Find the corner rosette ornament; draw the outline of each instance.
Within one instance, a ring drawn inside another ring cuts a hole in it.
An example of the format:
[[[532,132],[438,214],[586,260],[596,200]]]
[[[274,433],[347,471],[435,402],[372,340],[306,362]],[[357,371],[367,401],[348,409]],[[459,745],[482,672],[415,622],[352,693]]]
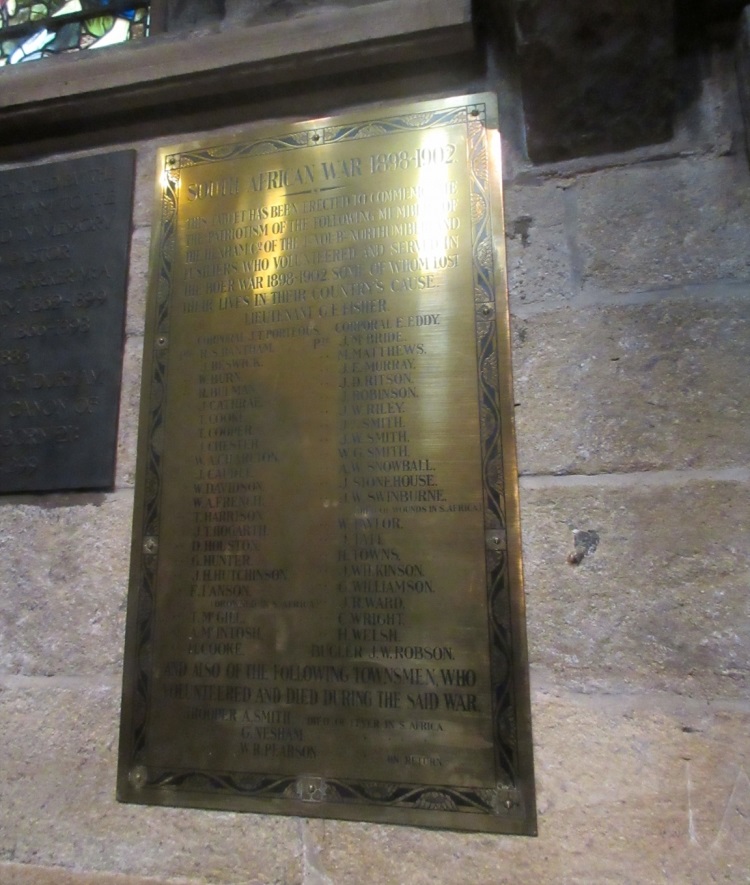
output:
[[[489,238],[484,238],[477,246],[475,255],[478,265],[483,269],[489,269],[492,264],[492,245]]]
[[[294,788],[295,798],[308,802],[323,802],[328,798],[329,786],[323,778],[317,777],[299,777],[295,783]]]
[[[423,809],[442,811],[454,811],[456,806],[452,798],[448,795],[444,793],[436,791],[427,791],[420,796],[416,803],[416,807]]]
[[[479,194],[475,193],[471,197],[471,212],[472,220],[476,225],[485,218],[487,214],[487,203],[484,197]]]
[[[414,128],[423,128],[430,124],[433,118],[433,114],[428,112],[426,113],[405,115],[403,119],[405,124]]]
[[[369,782],[366,788],[366,796],[374,800],[385,801],[389,800],[397,789],[397,785],[393,783],[383,782]]]

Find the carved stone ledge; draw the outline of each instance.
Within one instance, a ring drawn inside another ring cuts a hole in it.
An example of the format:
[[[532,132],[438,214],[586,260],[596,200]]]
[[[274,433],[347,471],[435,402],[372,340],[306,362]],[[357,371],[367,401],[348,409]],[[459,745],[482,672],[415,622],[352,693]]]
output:
[[[3,148],[26,141],[100,129],[129,120],[142,121],[183,113],[186,107],[211,109],[212,103],[232,101],[232,95],[245,102],[261,89],[351,73],[358,74],[384,65],[420,62],[467,51],[474,45],[470,0],[378,0],[353,6],[320,8],[285,20],[242,26],[236,23],[202,24],[203,31],[169,32],[144,40],[96,51],[76,53],[0,70],[0,120]]]

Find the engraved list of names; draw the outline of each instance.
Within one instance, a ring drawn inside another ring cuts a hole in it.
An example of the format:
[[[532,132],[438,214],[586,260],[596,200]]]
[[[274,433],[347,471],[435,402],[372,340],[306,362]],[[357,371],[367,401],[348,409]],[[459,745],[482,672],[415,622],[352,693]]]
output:
[[[508,386],[504,289],[497,290],[491,197],[492,159],[487,142],[487,102],[459,100],[398,109],[381,120],[322,120],[230,144],[184,146],[164,152],[146,357],[120,759],[120,796],[126,800],[355,818],[513,832],[533,830],[533,803],[515,490],[507,484],[514,467],[509,415],[500,395]]]
[[[130,234],[134,157],[131,150],[20,168],[0,172],[0,438],[0,494],[113,487],[114,478]]]

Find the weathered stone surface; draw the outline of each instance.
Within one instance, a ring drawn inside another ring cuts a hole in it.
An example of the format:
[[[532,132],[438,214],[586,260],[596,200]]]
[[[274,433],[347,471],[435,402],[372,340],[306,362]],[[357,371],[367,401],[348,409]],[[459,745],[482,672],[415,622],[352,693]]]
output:
[[[151,877],[147,878],[104,873],[92,873],[74,872],[55,867],[47,867],[18,864],[8,864],[0,862],[0,881],[5,885],[154,885],[158,881]],[[179,879],[170,879],[171,885],[186,885],[193,880]]]
[[[258,23],[277,20],[307,13],[316,12],[326,8],[332,9],[359,6],[378,1],[376,0],[224,0],[226,23]]]
[[[293,16],[315,11],[325,7],[337,8],[363,5],[377,0],[296,0],[167,0],[167,29],[171,31],[188,29],[208,25],[215,22],[224,20],[229,24],[242,24],[275,21]]]
[[[166,26],[168,31],[182,30],[223,20],[225,13],[225,0],[167,0]]]
[[[420,831],[416,829],[327,822],[311,825],[308,834],[319,880],[344,885],[360,885],[365,868],[368,885],[449,883],[514,885],[519,882],[551,883],[642,883],[728,881],[744,872],[750,862],[750,828],[747,821],[750,787],[745,773],[750,762],[750,748],[742,733],[750,726],[750,711],[717,712],[705,705],[660,711],[637,701],[571,695],[544,690],[535,691],[533,701],[540,824],[540,836],[534,839]]]
[[[515,26],[520,61],[529,155],[536,162],[554,161],[580,155],[617,151],[670,138],[673,106],[673,17],[671,0],[632,0],[625,4],[612,0],[591,5],[587,0],[569,0],[563,4],[553,0],[514,0]]]
[[[617,293],[668,288],[676,284],[709,282],[715,280],[750,280],[750,174],[743,156],[721,158],[668,161],[591,174],[580,178],[573,189],[577,215],[576,236],[580,257],[583,290],[595,293],[603,289]]]
[[[128,282],[126,328],[127,335],[143,335],[145,319],[145,307],[148,288],[149,266],[150,229],[141,227],[134,230],[131,237],[130,260],[130,266]]]
[[[712,51],[696,58],[689,56],[679,61],[685,72],[696,67],[700,73],[699,93],[677,118],[676,135],[685,153],[725,156],[741,153],[743,128],[741,107],[738,92],[738,74],[733,41],[726,46],[712,45]]]
[[[750,573],[750,485],[747,481],[691,480],[688,473],[680,484],[591,482],[570,486],[528,479],[522,486],[522,521],[530,653],[531,663],[554,674],[561,684],[583,691],[611,693],[659,691],[696,698],[750,699],[750,598],[746,590]],[[593,532],[598,546],[573,567],[566,558],[574,550],[574,530]]]
[[[142,358],[144,342],[143,336],[127,336],[123,364],[123,377],[120,406],[120,414],[118,432],[118,449],[116,471],[116,484],[118,488],[134,486],[135,477],[139,420]]]
[[[157,144],[153,142],[137,144],[137,155],[134,191],[133,218],[134,228],[147,227],[152,223],[157,175]]]
[[[299,821],[287,818],[117,804],[114,794],[119,706],[119,683],[78,682],[67,688],[62,680],[15,680],[0,682],[0,725],[3,735],[3,777],[0,781],[0,805],[3,809],[3,822],[0,828],[0,860],[86,871],[114,871],[133,876],[153,876],[157,881],[262,885],[269,883],[302,883]]]
[[[750,6],[745,6],[740,22],[740,30],[737,48],[737,81],[745,129],[745,141],[749,159],[750,157]]]
[[[734,49],[712,46],[712,52],[689,55],[679,58],[677,78],[680,83],[680,97],[675,115],[674,134],[669,140],[604,154],[574,157],[570,159],[536,166],[529,163],[521,141],[513,144],[514,132],[510,130],[510,139],[504,138],[505,180],[521,184],[533,183],[541,175],[562,179],[642,164],[673,160],[678,157],[709,160],[718,157],[733,156],[742,150],[744,130],[737,91],[736,59]],[[513,108],[512,97],[516,88],[512,77],[498,83],[496,90],[510,92],[510,98],[501,99],[501,106]],[[506,130],[506,114],[501,114],[501,129]]]
[[[525,473],[595,473],[662,469],[745,466],[750,445],[750,388],[739,380],[750,376],[750,303],[747,286],[704,289],[715,298],[678,299],[620,307],[589,307],[572,308],[513,322],[516,417],[520,472]]]
[[[93,885],[96,870],[118,869],[128,876],[148,876],[159,882],[222,883],[237,885],[324,883],[359,885],[366,869],[368,885],[420,885],[435,882],[487,883],[638,882],[741,881],[750,861],[750,782],[749,711],[713,703],[683,702],[669,706],[657,697],[620,698],[572,694],[540,684],[533,697],[540,832],[538,839],[432,832],[418,829],[117,805],[113,797],[117,690],[107,685],[58,689],[29,682],[7,686],[0,696],[0,716],[6,741],[0,796],[6,815],[0,834],[0,853],[20,885]],[[32,865],[63,867],[59,880]],[[29,864],[27,877],[18,872],[20,864]]]
[[[549,181],[537,181],[532,185],[506,187],[504,194],[505,226],[509,291],[513,313],[524,315],[530,309],[552,310],[568,304],[577,291],[574,281],[569,238],[572,225],[568,223],[570,212],[565,203],[570,203],[566,193],[571,182]]]
[[[132,496],[128,492],[110,495],[71,495],[47,496],[0,509],[0,673],[43,676],[60,675],[90,675],[101,671],[118,672],[122,659],[129,549],[127,542],[132,515]]]

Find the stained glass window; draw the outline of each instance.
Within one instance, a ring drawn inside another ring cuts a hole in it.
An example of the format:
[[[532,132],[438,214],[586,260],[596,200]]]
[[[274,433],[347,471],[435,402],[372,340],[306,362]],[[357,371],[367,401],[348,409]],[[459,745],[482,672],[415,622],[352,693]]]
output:
[[[0,65],[13,64],[82,49],[93,49],[143,37],[147,34],[150,3],[146,0],[36,0],[0,0]]]

